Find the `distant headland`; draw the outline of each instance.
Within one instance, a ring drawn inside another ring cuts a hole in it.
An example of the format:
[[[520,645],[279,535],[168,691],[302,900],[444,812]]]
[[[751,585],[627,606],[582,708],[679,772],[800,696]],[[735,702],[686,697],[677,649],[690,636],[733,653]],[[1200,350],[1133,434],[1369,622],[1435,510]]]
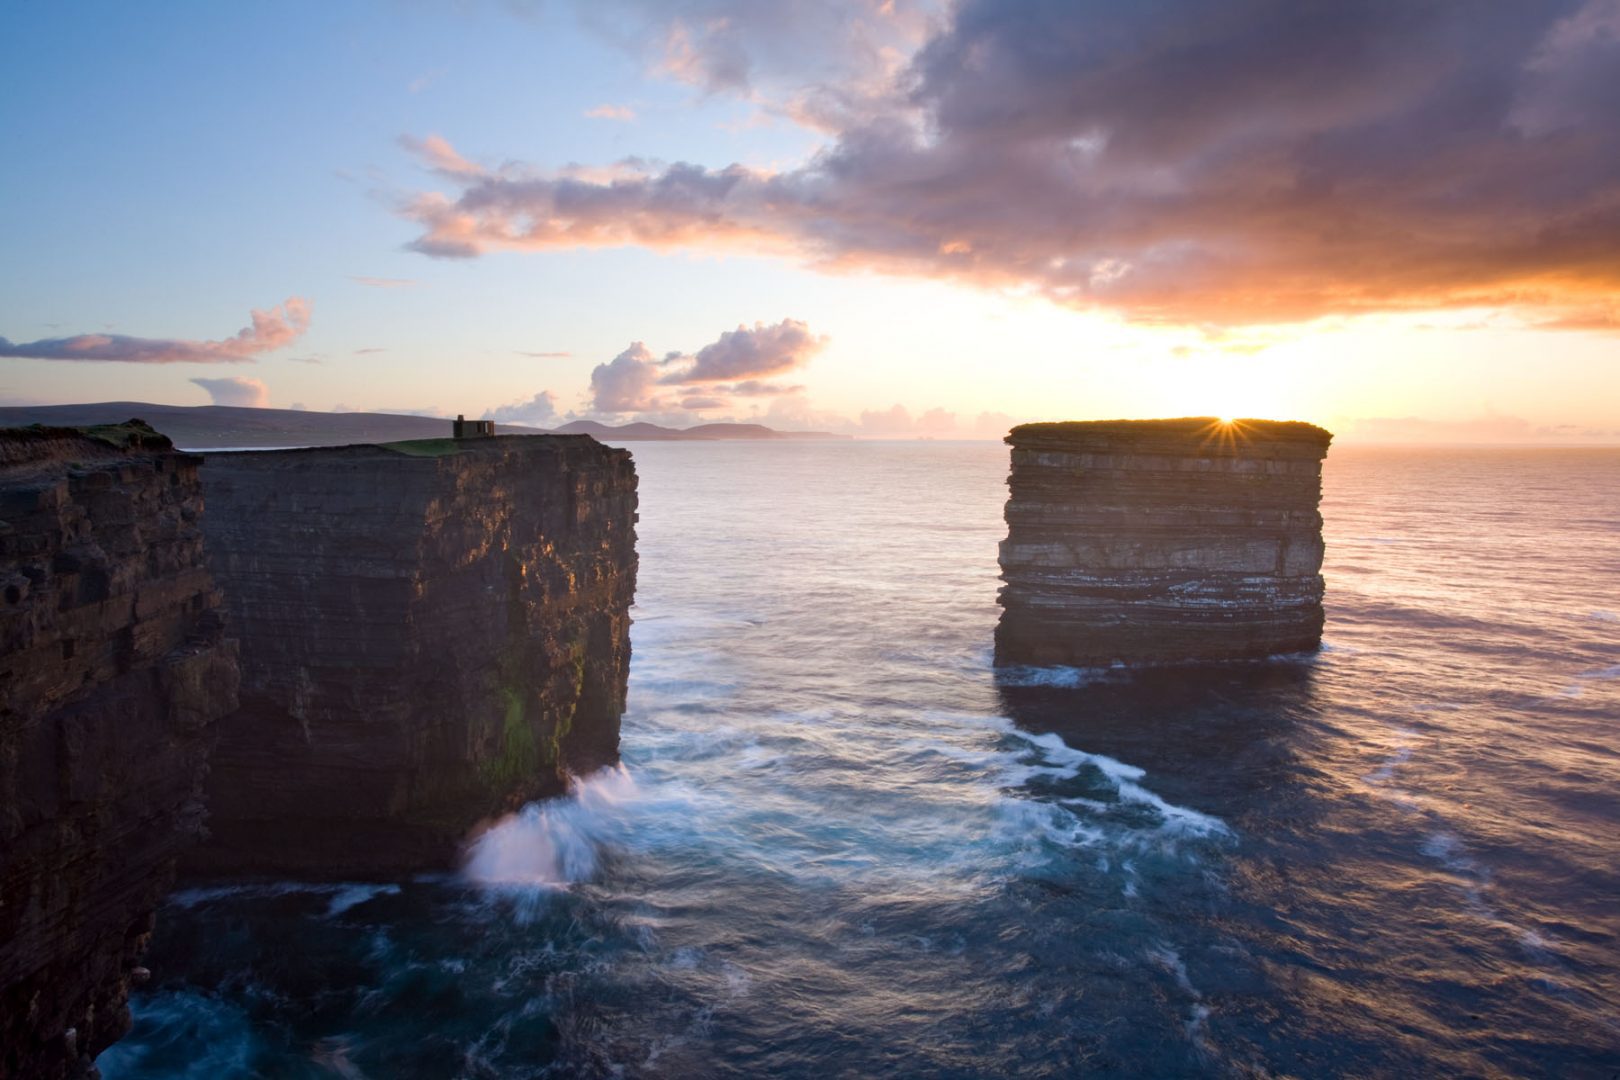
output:
[[[223,406],[181,406],[124,401],[81,404],[0,407],[0,428],[37,424],[74,427],[119,423],[138,417],[169,437],[178,447],[190,449],[303,447],[390,442],[447,436],[450,418],[374,412],[332,412]],[[602,441],[822,440],[849,438],[829,432],[779,431],[759,424],[713,423],[682,429],[642,422],[613,426],[589,420],[576,420],[552,429],[499,424],[501,434],[588,434]]]

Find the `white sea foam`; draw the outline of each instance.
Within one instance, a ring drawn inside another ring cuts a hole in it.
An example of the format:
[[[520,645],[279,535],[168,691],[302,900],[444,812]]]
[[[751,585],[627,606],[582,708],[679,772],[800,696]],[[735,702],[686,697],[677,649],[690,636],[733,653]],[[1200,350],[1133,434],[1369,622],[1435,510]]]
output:
[[[1396,731],[1397,741],[1394,751],[1389,755],[1374,769],[1362,778],[1368,782],[1376,784],[1383,784],[1391,779],[1398,768],[1408,762],[1412,755],[1412,748],[1408,740],[1416,738],[1416,732],[1408,729],[1400,729]]]
[[[589,876],[596,869],[598,845],[620,832],[625,806],[638,796],[637,784],[623,767],[602,771],[574,781],[569,797],[532,803],[479,834],[469,846],[462,871],[468,879],[476,883],[497,888],[526,890],[564,888]]]
[[[354,885],[340,889],[332,898],[328,906],[326,914],[332,916],[341,914],[378,896],[385,895],[396,895],[401,891],[399,885]]]
[[[1112,784],[1120,800],[1153,809],[1160,818],[1160,829],[1166,832],[1200,836],[1227,836],[1231,830],[1217,818],[1167,801],[1142,785],[1146,770],[1107,756],[1074,749],[1053,733],[1034,734],[1022,731],[1008,721],[1003,721],[1005,733],[1038,747],[1044,758],[1067,768],[1067,775],[1076,776],[1085,768],[1095,768]]]
[[[1099,667],[1081,667],[1059,666],[1042,667],[1026,666],[1008,666],[997,670],[997,680],[1004,685],[1018,687],[1049,687],[1074,688],[1092,684],[1101,681],[1107,677],[1111,669]]]
[[[1428,835],[1419,848],[1424,854],[1437,860],[1453,874],[1469,904],[1479,915],[1498,920],[1497,914],[1484,898],[1489,882],[1489,873],[1480,863],[1470,856],[1459,837],[1445,830],[1435,830]]]
[[[196,887],[174,891],[167,899],[168,903],[187,909],[219,900],[234,899],[262,899],[295,894],[327,895],[331,897],[325,914],[333,917],[380,895],[400,893],[399,885],[383,884],[300,882],[285,882]]]
[[[576,780],[568,797],[532,804],[487,829],[468,844],[462,877],[516,902],[520,917],[534,914],[547,895],[593,878],[605,850],[672,853],[683,859],[739,860],[807,881],[826,879],[911,881],[935,889],[979,889],[1003,876],[1064,862],[1083,849],[1180,851],[1188,842],[1230,834],[1220,819],[1168,801],[1147,786],[1145,770],[1110,757],[1075,749],[1056,734],[1027,732],[998,714],[928,713],[892,727],[875,726],[863,718],[782,714],[755,717],[749,727],[690,728],[691,718],[677,713],[637,734],[639,763]],[[837,783],[861,768],[882,768],[893,798],[846,805],[819,789],[830,778]],[[1078,780],[1092,787],[1085,795],[1043,795],[1028,786]],[[853,726],[859,725],[863,760],[849,760]]]
[[[1562,696],[1576,698],[1583,696],[1588,683],[1596,681],[1600,682],[1620,679],[1620,663],[1601,668],[1591,669],[1577,673],[1573,676],[1574,681],[1565,686],[1560,692]]]
[[[1150,947],[1145,951],[1148,959],[1171,975],[1179,988],[1193,1002],[1183,1027],[1186,1038],[1200,1055],[1208,1055],[1213,1051],[1208,1040],[1209,1036],[1208,1021],[1212,1011],[1204,1001],[1204,996],[1191,982],[1184,962],[1178,951],[1172,947],[1161,943]]]
[[[1172,975],[1179,987],[1188,995],[1196,1000],[1202,996],[1190,981],[1185,965],[1178,951],[1169,945],[1159,944],[1145,950],[1149,959]]]

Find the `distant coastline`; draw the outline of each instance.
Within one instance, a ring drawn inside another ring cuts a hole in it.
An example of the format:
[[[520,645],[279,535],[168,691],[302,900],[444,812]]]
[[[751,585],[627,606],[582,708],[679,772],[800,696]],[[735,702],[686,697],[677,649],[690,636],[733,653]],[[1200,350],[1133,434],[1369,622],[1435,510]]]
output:
[[[183,449],[240,449],[324,446],[434,438],[449,434],[449,418],[372,412],[333,412],[223,406],[181,406],[122,401],[98,403],[0,407],[0,428],[40,424],[56,426],[86,426],[143,419]],[[554,429],[499,424],[498,434],[588,434],[604,442],[651,441],[843,440],[850,436],[826,432],[780,431],[758,424],[714,423],[681,429],[640,422],[616,426],[578,419]]]

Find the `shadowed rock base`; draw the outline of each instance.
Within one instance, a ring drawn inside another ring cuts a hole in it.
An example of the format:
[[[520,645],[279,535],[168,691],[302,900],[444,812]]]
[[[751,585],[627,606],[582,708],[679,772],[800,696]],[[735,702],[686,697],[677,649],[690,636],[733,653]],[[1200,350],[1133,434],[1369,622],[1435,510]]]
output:
[[[1294,422],[1194,419],[1047,423],[1017,426],[1007,437],[1012,459],[1006,517],[1010,533],[1000,548],[1003,613],[996,632],[996,663],[1081,666],[1252,658],[1318,648],[1324,621],[1319,477],[1331,434],[1316,426]]]
[[[214,721],[236,706],[237,671],[233,647],[222,640],[217,593],[204,565],[198,457],[174,452],[166,438],[135,422],[91,431],[43,428],[0,431],[0,1077],[39,1080],[96,1075],[91,1060],[129,1028],[127,993],[179,854],[202,833],[201,789]]]
[[[301,450],[208,454],[204,472],[210,565],[226,597],[230,632],[241,641],[243,680],[240,710],[224,720],[208,789],[212,840],[188,859],[186,871],[208,876],[386,877],[453,866],[460,842],[478,821],[565,789],[566,777],[616,761],[629,662],[629,613],[635,582],[636,478],[629,454],[582,436],[514,436]]]

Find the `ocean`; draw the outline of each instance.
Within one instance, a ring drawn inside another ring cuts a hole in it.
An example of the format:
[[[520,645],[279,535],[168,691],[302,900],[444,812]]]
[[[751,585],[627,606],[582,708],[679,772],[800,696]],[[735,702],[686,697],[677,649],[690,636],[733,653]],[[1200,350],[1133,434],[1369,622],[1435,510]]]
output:
[[[990,659],[1008,451],[998,443],[632,443],[641,483],[640,574],[622,768],[582,778],[573,797],[530,807],[474,844],[464,872],[379,885],[273,885],[179,891],[161,914],[133,1032],[98,1060],[106,1078],[437,1077],[1530,1076],[1611,1078],[1620,1073],[1620,450],[1334,448],[1325,465],[1327,629],[1319,655],[1153,670],[994,670]]]

